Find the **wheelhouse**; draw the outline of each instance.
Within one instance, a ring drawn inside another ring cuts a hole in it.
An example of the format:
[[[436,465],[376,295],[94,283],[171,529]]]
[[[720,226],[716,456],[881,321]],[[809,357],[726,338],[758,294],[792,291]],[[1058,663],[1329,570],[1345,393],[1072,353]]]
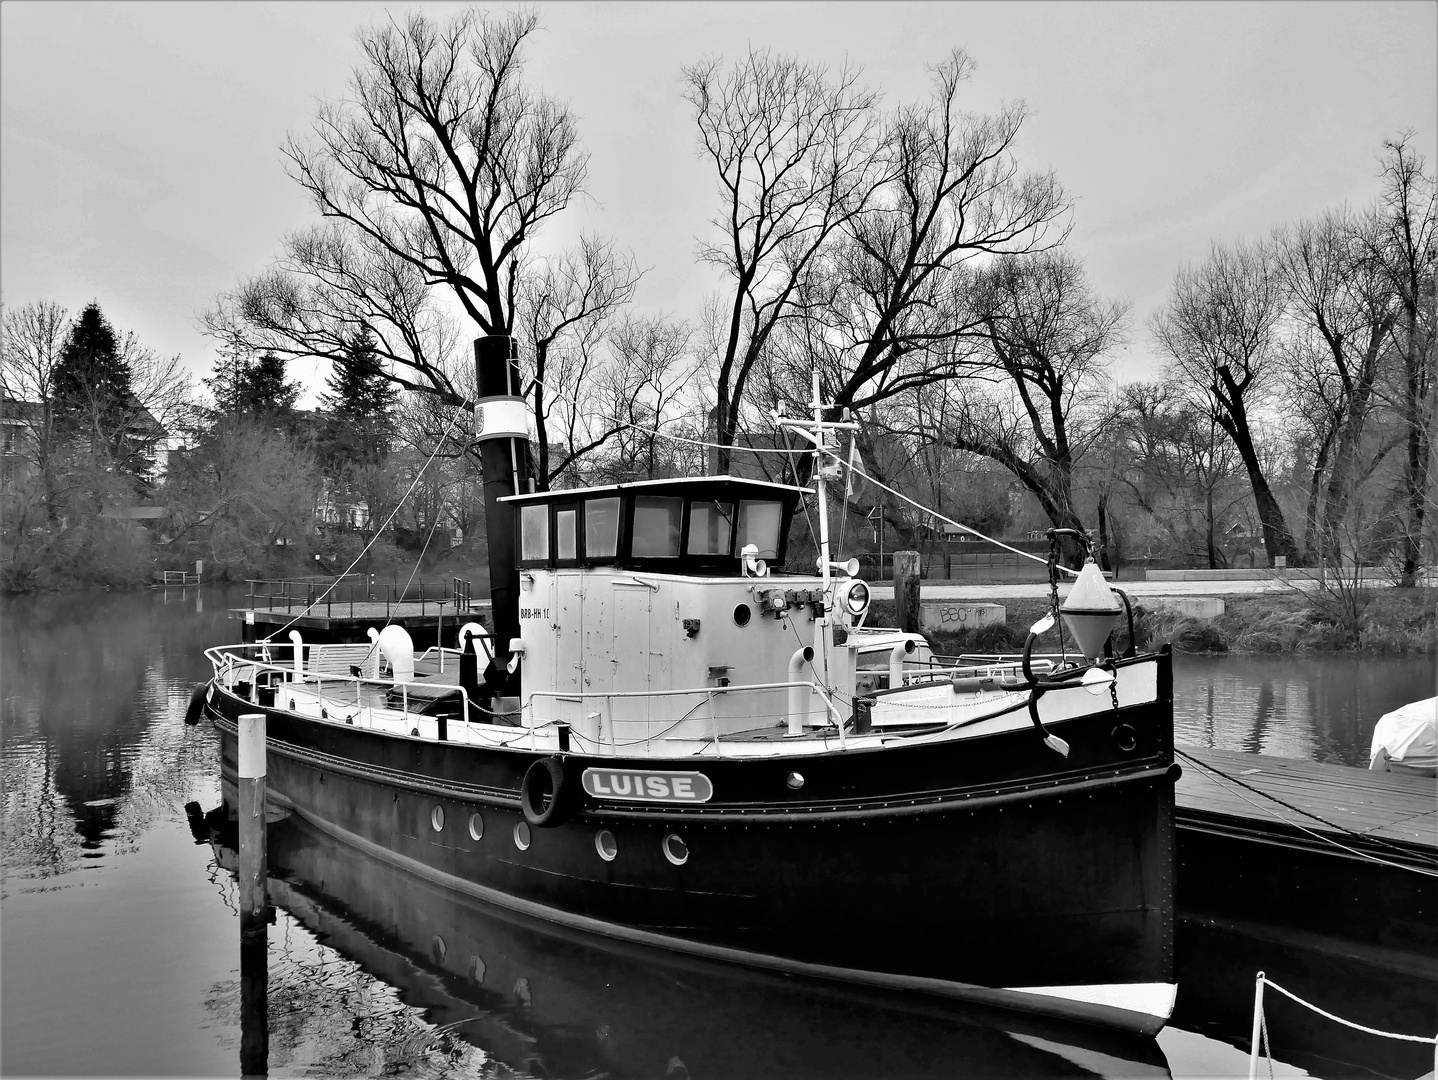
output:
[[[756,557],[777,568],[783,564],[789,527],[804,488],[729,477],[703,477],[687,479],[667,479],[511,496],[502,501],[517,503],[519,566],[525,568],[605,567],[689,575],[737,575],[745,549],[752,544]]]

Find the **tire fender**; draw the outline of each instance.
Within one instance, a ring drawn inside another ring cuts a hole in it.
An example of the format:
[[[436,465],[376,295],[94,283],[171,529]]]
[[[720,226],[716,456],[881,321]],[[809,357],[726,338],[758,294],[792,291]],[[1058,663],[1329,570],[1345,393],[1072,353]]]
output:
[[[209,684],[198,684],[192,691],[185,715],[184,721],[187,726],[195,726],[200,722],[208,696]]]
[[[567,815],[568,803],[565,775],[562,760],[555,755],[533,761],[524,775],[520,793],[521,808],[526,821],[534,827],[552,827],[561,824]]]

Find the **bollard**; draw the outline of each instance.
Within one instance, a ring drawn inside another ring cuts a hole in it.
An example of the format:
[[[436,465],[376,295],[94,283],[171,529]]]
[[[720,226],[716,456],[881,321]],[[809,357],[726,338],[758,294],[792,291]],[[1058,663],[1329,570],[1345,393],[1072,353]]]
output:
[[[267,1076],[268,1042],[267,1015],[267,863],[265,809],[266,774],[266,714],[254,713],[239,716],[238,766],[239,900],[240,913],[241,1025],[240,1069],[242,1076]]]
[[[264,809],[266,781],[266,717],[264,713],[252,713],[239,716],[238,768],[239,810],[239,896],[242,933],[257,926],[263,928],[265,919],[267,859]]]
[[[920,584],[920,554],[916,551],[896,551],[893,555],[893,584],[898,628],[907,633],[921,633]]]

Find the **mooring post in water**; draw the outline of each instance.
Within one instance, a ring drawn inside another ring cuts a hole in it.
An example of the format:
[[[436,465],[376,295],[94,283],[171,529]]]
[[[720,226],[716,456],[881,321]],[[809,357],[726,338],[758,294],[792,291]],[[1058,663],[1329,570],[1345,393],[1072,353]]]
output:
[[[238,765],[239,858],[238,865],[240,917],[241,1021],[240,1067],[242,1076],[267,1076],[268,1042],[267,1013],[267,864],[265,812],[266,766],[266,714],[254,713],[239,716]]]
[[[900,550],[893,553],[893,582],[898,628],[907,633],[921,633],[920,618],[920,552]]]
[[[255,926],[264,927],[266,900],[266,834],[264,810],[266,781],[266,717],[264,713],[252,713],[239,716],[238,763],[239,815],[239,893],[242,932]]]

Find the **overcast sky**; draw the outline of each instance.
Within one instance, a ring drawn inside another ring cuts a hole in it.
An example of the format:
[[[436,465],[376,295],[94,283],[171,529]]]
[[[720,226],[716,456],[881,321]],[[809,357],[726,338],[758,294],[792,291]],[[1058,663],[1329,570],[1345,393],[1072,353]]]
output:
[[[712,52],[731,58],[752,44],[836,65],[849,57],[892,105],[927,94],[929,66],[960,45],[977,61],[962,104],[975,112],[1023,98],[1031,112],[1017,147],[1024,167],[1054,170],[1077,203],[1072,241],[1101,293],[1133,304],[1133,342],[1115,368],[1120,379],[1148,377],[1154,370],[1145,325],[1182,263],[1203,258],[1211,242],[1260,237],[1279,224],[1376,196],[1382,141],[1408,129],[1432,170],[1438,126],[1438,4],[1414,3],[1128,3],[544,4],[527,71],[533,84],[572,102],[591,161],[589,195],[561,228],[610,234],[647,269],[637,300],[646,307],[692,317],[718,281],[693,255],[716,205],[713,180],[696,155],[694,123],[680,92],[680,67]],[[5,3],[0,4],[0,295],[7,306],[48,298],[75,310],[95,299],[115,325],[205,375],[215,361],[214,345],[196,329],[196,316],[220,292],[267,263],[283,233],[307,221],[310,208],[282,169],[278,148],[288,132],[306,132],[319,97],[340,96],[357,55],[352,31],[407,6],[357,3]],[[444,19],[455,6],[422,5]]]

